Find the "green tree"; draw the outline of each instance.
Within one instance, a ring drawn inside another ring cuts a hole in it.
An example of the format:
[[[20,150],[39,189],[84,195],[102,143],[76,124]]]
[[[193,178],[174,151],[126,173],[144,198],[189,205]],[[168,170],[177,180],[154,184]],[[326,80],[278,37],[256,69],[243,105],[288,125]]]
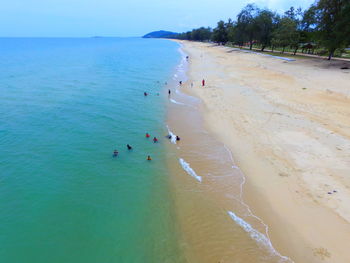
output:
[[[201,27],[197,29],[193,29],[191,32],[191,39],[195,41],[203,41],[210,40],[211,36],[211,30],[208,26],[208,28]]]
[[[228,35],[227,28],[225,22],[221,20],[221,21],[218,22],[217,27],[213,30],[212,39],[216,43],[225,45],[227,43],[228,39]]]
[[[257,16],[255,19],[255,23],[257,24],[256,39],[261,45],[261,51],[264,51],[265,47],[270,45],[271,44],[272,32],[274,28],[275,14],[270,11],[265,9],[266,10],[263,10],[259,11]]]
[[[321,44],[329,51],[328,60],[332,58],[336,49],[345,47],[349,40],[349,11],[349,0],[319,0],[314,7],[315,11],[315,15],[317,22],[317,26],[318,34]]]
[[[237,16],[237,34],[239,41],[240,42],[244,43],[244,42],[248,41],[250,46],[250,49],[252,49],[253,41],[256,36],[259,29],[256,21],[256,17],[259,10],[256,6],[252,4],[248,4]]]
[[[272,42],[274,46],[278,46],[282,47],[282,53],[284,53],[285,49],[285,47],[290,46],[294,46],[298,44],[299,40],[299,34],[297,30],[297,26],[295,21],[292,19],[288,17],[283,17],[280,21],[276,29],[273,34]]]

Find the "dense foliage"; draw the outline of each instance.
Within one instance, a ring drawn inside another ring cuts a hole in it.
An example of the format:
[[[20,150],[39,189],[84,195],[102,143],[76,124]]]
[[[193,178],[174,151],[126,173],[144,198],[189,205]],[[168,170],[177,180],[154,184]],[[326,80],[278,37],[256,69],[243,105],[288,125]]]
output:
[[[286,48],[291,49],[295,55],[300,48],[302,52],[313,53],[315,49],[320,50],[318,53],[323,55],[327,54],[329,59],[334,55],[336,51],[343,52],[346,47],[350,45],[350,0],[318,0],[306,10],[291,8],[281,15],[267,9],[261,9],[253,4],[249,4],[241,10],[233,22],[230,18],[227,22],[220,20],[215,29],[201,27],[185,33],[177,34],[175,38],[184,40],[203,41],[212,41],[224,45],[228,43],[241,46],[246,45],[251,49],[258,46],[263,52],[267,46],[273,51],[278,48],[283,54]]]

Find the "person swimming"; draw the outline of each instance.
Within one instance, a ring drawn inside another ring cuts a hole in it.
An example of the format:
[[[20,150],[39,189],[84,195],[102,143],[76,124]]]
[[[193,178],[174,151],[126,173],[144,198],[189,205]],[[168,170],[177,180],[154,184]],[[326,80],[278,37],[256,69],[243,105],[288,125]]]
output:
[[[150,138],[150,134],[148,133],[146,133],[145,137],[148,138]]]
[[[127,149],[130,150],[132,150],[132,145],[131,147],[128,143],[127,145]]]
[[[172,134],[171,136],[170,134],[166,136],[166,138],[171,139],[172,138]]]
[[[113,157],[117,157],[119,153],[117,150],[114,150],[113,155]]]
[[[176,141],[180,141],[180,137],[178,136],[176,136]]]
[[[148,93],[146,92],[144,92],[144,96],[148,96]]]
[[[150,161],[153,159],[149,156],[151,155],[148,155],[147,160]]]
[[[154,144],[155,143],[159,142],[158,141],[158,140],[155,136],[153,139]]]

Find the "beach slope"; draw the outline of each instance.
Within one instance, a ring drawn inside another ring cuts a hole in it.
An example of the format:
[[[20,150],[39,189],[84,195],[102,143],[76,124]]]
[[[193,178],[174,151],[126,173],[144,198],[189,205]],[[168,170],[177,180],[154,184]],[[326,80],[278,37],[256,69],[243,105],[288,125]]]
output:
[[[255,214],[262,218],[267,224],[272,242],[276,249],[296,262],[350,262],[350,87],[350,71],[340,69],[344,62],[339,61],[335,62],[311,58],[298,58],[292,61],[210,44],[182,41],[184,51],[190,56],[189,79],[184,89],[192,95],[199,97],[203,102],[202,112],[208,129],[233,152],[234,159],[245,175],[244,198]],[[206,81],[206,87],[200,87],[203,77]]]

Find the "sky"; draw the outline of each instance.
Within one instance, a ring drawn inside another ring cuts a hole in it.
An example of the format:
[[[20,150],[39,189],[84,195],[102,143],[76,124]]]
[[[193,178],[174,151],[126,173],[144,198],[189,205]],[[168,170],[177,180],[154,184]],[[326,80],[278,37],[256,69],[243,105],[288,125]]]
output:
[[[1,0],[0,9],[0,37],[79,37],[102,36],[118,36],[122,37],[141,36],[149,32],[159,30],[167,30],[177,32],[184,32],[200,26],[207,26],[214,27],[219,20],[235,19],[240,10],[248,3],[255,3],[262,8],[266,7],[281,13],[291,6],[308,8],[315,0],[257,0],[253,1],[245,0],[126,0],[7,0]]]

